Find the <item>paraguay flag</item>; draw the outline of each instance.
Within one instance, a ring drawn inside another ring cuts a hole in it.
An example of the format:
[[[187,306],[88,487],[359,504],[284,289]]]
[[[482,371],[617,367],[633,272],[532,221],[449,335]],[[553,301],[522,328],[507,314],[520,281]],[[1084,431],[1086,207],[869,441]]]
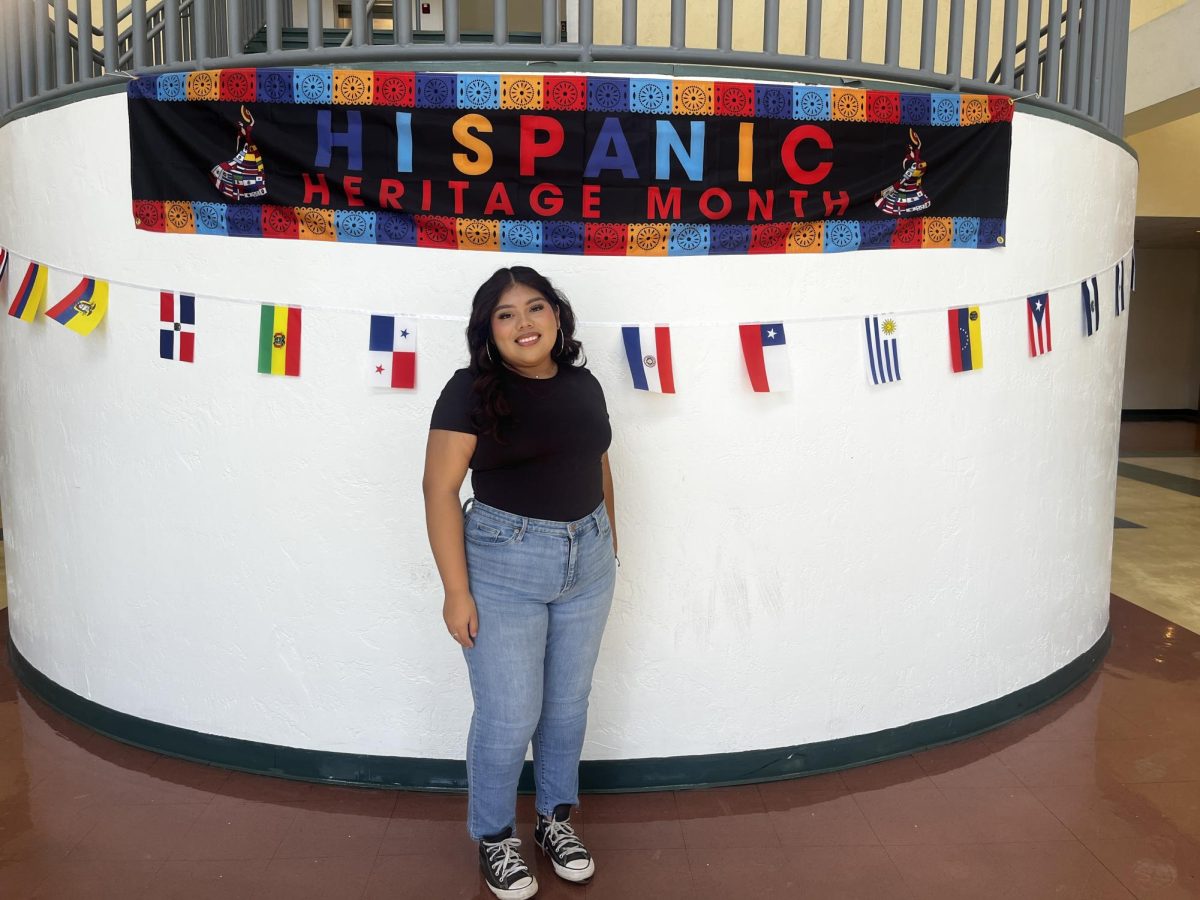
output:
[[[740,324],[739,329],[742,349],[747,371],[754,392],[779,392],[792,390],[791,375],[783,325],[778,323],[768,323]]]
[[[6,273],[8,265],[8,251],[4,248],[0,248],[0,280],[2,280]]]
[[[1030,354],[1032,358],[1052,351],[1050,310],[1049,305],[1049,297],[1047,293],[1027,297],[1027,319]]]
[[[301,309],[297,307],[261,305],[258,365],[258,372],[263,374],[296,376],[300,375],[301,343]]]
[[[898,327],[895,319],[892,315],[864,317],[870,379],[876,385],[901,381],[901,376],[898,349]]]
[[[108,306],[108,282],[85,277],[71,292],[58,303],[46,311],[46,315],[75,332],[84,335],[89,335],[99,324],[106,314]]]
[[[948,314],[950,348],[952,368],[955,373],[983,368],[982,341],[980,323],[980,314],[978,306],[949,309]]]
[[[1123,260],[1117,264],[1115,272],[1115,315],[1119,317],[1125,309],[1124,263]]]
[[[27,322],[33,321],[46,294],[48,275],[47,268],[37,263],[31,261],[8,311],[9,315]]]
[[[1081,282],[1081,294],[1085,336],[1091,336],[1098,332],[1100,323],[1099,312],[1099,296],[1097,279],[1094,275],[1092,278]]]
[[[622,331],[623,341],[634,387],[639,390],[675,394],[669,326],[663,325],[651,326],[623,326]]]
[[[368,375],[371,386],[383,388],[400,388],[411,389],[415,387],[416,346],[416,322],[385,315],[371,315],[369,346],[370,364]]]
[[[189,363],[194,362],[195,295],[161,291],[160,296],[160,358]]]

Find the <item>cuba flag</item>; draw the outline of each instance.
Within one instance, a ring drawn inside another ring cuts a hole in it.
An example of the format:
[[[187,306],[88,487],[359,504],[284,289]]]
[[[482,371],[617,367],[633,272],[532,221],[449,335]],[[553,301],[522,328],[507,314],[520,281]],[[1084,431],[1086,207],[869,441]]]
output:
[[[1035,357],[1050,352],[1052,348],[1049,297],[1047,293],[1027,297],[1027,319],[1030,356]]]
[[[108,282],[85,277],[71,292],[58,303],[46,311],[46,315],[75,332],[86,336],[93,332],[105,316],[108,306]]]
[[[663,325],[650,326],[623,326],[622,331],[623,342],[634,388],[640,390],[668,394],[675,394],[669,326]]]
[[[1098,279],[1094,276],[1089,280],[1084,280],[1081,284],[1081,290],[1085,336],[1091,336],[1098,332],[1100,327]]]
[[[783,323],[764,323],[741,324],[739,328],[741,344],[746,368],[754,392],[777,392],[790,391],[792,386],[789,360],[787,352]]]

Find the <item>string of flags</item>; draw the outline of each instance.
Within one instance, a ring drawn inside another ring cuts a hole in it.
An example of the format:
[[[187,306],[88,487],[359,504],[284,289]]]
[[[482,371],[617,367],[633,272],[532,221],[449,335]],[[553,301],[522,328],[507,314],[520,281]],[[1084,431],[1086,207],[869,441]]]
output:
[[[415,390],[418,320],[460,318],[439,315],[399,317],[371,313],[364,370],[368,384],[377,388]],[[621,325],[621,336],[633,389],[664,394],[677,393],[670,324]],[[759,393],[790,391],[792,382],[784,321],[738,323],[738,336],[750,388]],[[262,374],[298,377],[301,372],[303,306],[260,305],[257,371]],[[901,382],[900,320],[924,311],[911,311],[905,315],[877,314],[862,317],[868,382],[875,386]],[[193,364],[196,350],[196,295],[165,290],[160,292],[160,359]],[[106,316],[109,304],[109,282],[85,276],[72,290],[45,311],[45,316],[84,336],[91,334]],[[983,369],[983,304],[947,309],[950,367],[955,374]],[[34,322],[47,294],[49,268],[31,260],[8,306],[9,316],[28,323]],[[1052,351],[1051,290],[1025,297],[1029,355],[1034,359]],[[1093,337],[1101,325],[1099,277],[1094,275],[1080,282],[1083,337]],[[1114,316],[1120,317],[1126,309],[1125,259],[1114,264]],[[9,262],[9,251],[0,247],[0,288],[4,285]],[[1131,254],[1129,291],[1135,290],[1136,260]]]

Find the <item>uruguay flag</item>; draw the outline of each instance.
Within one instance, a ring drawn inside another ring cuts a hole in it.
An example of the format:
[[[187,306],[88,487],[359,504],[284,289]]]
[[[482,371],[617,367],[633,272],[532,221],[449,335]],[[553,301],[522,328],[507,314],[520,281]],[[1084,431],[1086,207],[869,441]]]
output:
[[[623,341],[633,383],[635,389],[667,394],[675,394],[669,326],[663,325],[651,326],[623,326],[622,331]]]
[[[368,378],[372,387],[411,389],[415,387],[416,356],[416,322],[383,315],[371,315],[369,350],[370,362]]]
[[[874,385],[897,382],[901,381],[901,376],[898,347],[898,328],[895,316],[885,315],[881,317],[877,315],[864,318],[869,375]]]
[[[160,296],[160,358],[189,363],[194,362],[195,299],[193,295],[161,291]]]
[[[791,390],[790,362],[787,353],[783,323],[755,323],[739,325],[741,343],[746,366],[752,387],[755,392],[778,392]]]
[[[1052,351],[1051,326],[1049,303],[1049,297],[1047,293],[1027,297],[1027,319],[1030,356],[1035,357]]]

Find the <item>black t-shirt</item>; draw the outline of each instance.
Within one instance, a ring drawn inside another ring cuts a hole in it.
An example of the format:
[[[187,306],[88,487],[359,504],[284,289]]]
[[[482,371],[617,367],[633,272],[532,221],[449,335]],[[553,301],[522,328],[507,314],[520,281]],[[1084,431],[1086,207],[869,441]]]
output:
[[[501,389],[512,410],[512,423],[500,429],[500,439],[478,432],[471,419],[473,377],[467,369],[459,369],[446,384],[432,414],[430,428],[477,434],[477,445],[470,462],[474,495],[479,501],[517,515],[557,521],[572,521],[590,514],[603,500],[601,458],[611,443],[611,431],[602,386],[586,368],[560,365],[554,378],[531,379],[506,371],[501,376]]]

